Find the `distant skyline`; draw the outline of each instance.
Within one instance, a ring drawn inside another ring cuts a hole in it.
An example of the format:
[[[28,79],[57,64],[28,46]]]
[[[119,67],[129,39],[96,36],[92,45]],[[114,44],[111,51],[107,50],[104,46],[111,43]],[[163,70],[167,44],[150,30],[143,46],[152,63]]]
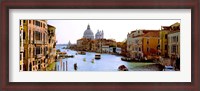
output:
[[[74,44],[79,39],[83,37],[83,34],[86,29],[87,29],[87,25],[89,24],[92,31],[95,37],[96,32],[99,30],[103,30],[104,32],[104,38],[109,39],[114,39],[118,42],[120,42],[126,39],[127,38],[127,34],[131,32],[132,31],[141,29],[152,30],[160,30],[161,28],[161,26],[169,26],[177,22],[181,23],[180,22],[180,20],[48,20],[47,23],[56,27],[56,39],[58,42],[58,44],[67,44],[69,41]]]

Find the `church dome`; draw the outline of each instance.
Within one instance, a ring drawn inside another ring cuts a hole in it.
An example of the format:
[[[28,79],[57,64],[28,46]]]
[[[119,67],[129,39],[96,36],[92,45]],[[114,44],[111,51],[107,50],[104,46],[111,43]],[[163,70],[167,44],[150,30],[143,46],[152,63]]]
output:
[[[99,29],[96,34],[96,36],[97,36],[101,35],[99,31]]]
[[[86,38],[90,39],[94,39],[94,35],[91,29],[90,30],[90,25],[88,25],[87,28],[84,33],[83,37]]]

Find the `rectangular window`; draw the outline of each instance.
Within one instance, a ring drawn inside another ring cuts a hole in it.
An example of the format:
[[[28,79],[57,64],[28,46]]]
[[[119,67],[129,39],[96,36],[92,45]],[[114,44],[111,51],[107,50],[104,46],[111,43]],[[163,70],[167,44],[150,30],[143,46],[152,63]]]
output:
[[[26,23],[26,20],[23,20],[23,23]]]
[[[149,39],[147,39],[147,44],[149,44]]]
[[[158,51],[160,49],[160,45],[158,45],[157,48]]]
[[[42,42],[42,33],[40,33],[40,39]]]
[[[37,19],[35,22],[36,27],[37,26],[39,25]]]
[[[24,49],[23,58],[25,58],[26,49],[25,51]]]
[[[35,35],[36,35],[34,30],[33,33],[33,40],[35,40]]]
[[[40,23],[40,27],[42,27],[42,23]]]
[[[178,35],[177,37],[177,43],[178,41]]]
[[[138,44],[138,41],[140,40],[135,40],[135,43]]]
[[[41,54],[41,48],[40,47],[36,47],[36,54]]]
[[[29,30],[29,41],[31,44],[31,30]]]
[[[175,53],[176,51],[176,45],[172,45],[172,53]]]
[[[25,31],[23,31],[23,39],[25,39]]]
[[[29,48],[29,55],[28,53],[29,58],[30,58],[32,54],[31,53],[31,49],[33,48]]]
[[[51,39],[49,37],[49,43],[51,43]]]
[[[149,52],[149,48],[147,48],[147,52]]]
[[[35,20],[33,20],[33,25],[35,25]]]
[[[46,37],[44,33],[43,35],[43,42],[45,45],[46,40],[45,42],[45,37]]]
[[[165,39],[167,39],[167,34],[165,34]]]
[[[41,38],[41,33],[37,31],[35,31],[35,34],[36,40],[40,40],[41,39],[40,36]]]
[[[45,53],[45,55],[47,55],[48,48],[46,46],[44,51]]]
[[[38,20],[39,27],[41,27],[41,24]]]
[[[20,71],[21,69],[21,64],[20,66]]]
[[[177,41],[177,37],[175,36],[172,37],[172,42],[177,42],[176,39]]]
[[[40,28],[40,22],[38,21],[36,21],[36,26],[39,26]]]
[[[40,48],[40,52],[42,55],[42,51],[43,51],[41,46]]]
[[[171,42],[173,42],[173,38],[171,36],[170,38]]]
[[[29,20],[29,24],[31,24],[31,20]]]
[[[165,45],[165,50],[169,49],[167,47],[169,46]]]
[[[36,21],[36,26],[38,26],[38,21]]]

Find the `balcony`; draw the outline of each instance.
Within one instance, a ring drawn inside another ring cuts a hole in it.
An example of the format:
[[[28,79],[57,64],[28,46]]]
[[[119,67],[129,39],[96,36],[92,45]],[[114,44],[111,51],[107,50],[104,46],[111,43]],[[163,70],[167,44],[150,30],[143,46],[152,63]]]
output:
[[[34,40],[34,44],[42,44],[44,43],[40,40]]]
[[[20,65],[23,65],[23,60],[20,60]]]
[[[33,40],[29,40],[29,44],[33,44]]]
[[[20,52],[24,52],[24,47],[22,45],[20,48]]]
[[[48,41],[45,41],[42,43],[47,44],[48,44]]]
[[[38,59],[42,58],[43,55],[41,54],[37,54],[36,57]]]

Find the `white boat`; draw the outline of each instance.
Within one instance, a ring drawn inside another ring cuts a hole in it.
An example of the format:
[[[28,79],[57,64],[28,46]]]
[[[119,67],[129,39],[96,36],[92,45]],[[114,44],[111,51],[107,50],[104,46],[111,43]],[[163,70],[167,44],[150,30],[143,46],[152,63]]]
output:
[[[95,59],[101,59],[101,54],[97,53],[95,55]]]

